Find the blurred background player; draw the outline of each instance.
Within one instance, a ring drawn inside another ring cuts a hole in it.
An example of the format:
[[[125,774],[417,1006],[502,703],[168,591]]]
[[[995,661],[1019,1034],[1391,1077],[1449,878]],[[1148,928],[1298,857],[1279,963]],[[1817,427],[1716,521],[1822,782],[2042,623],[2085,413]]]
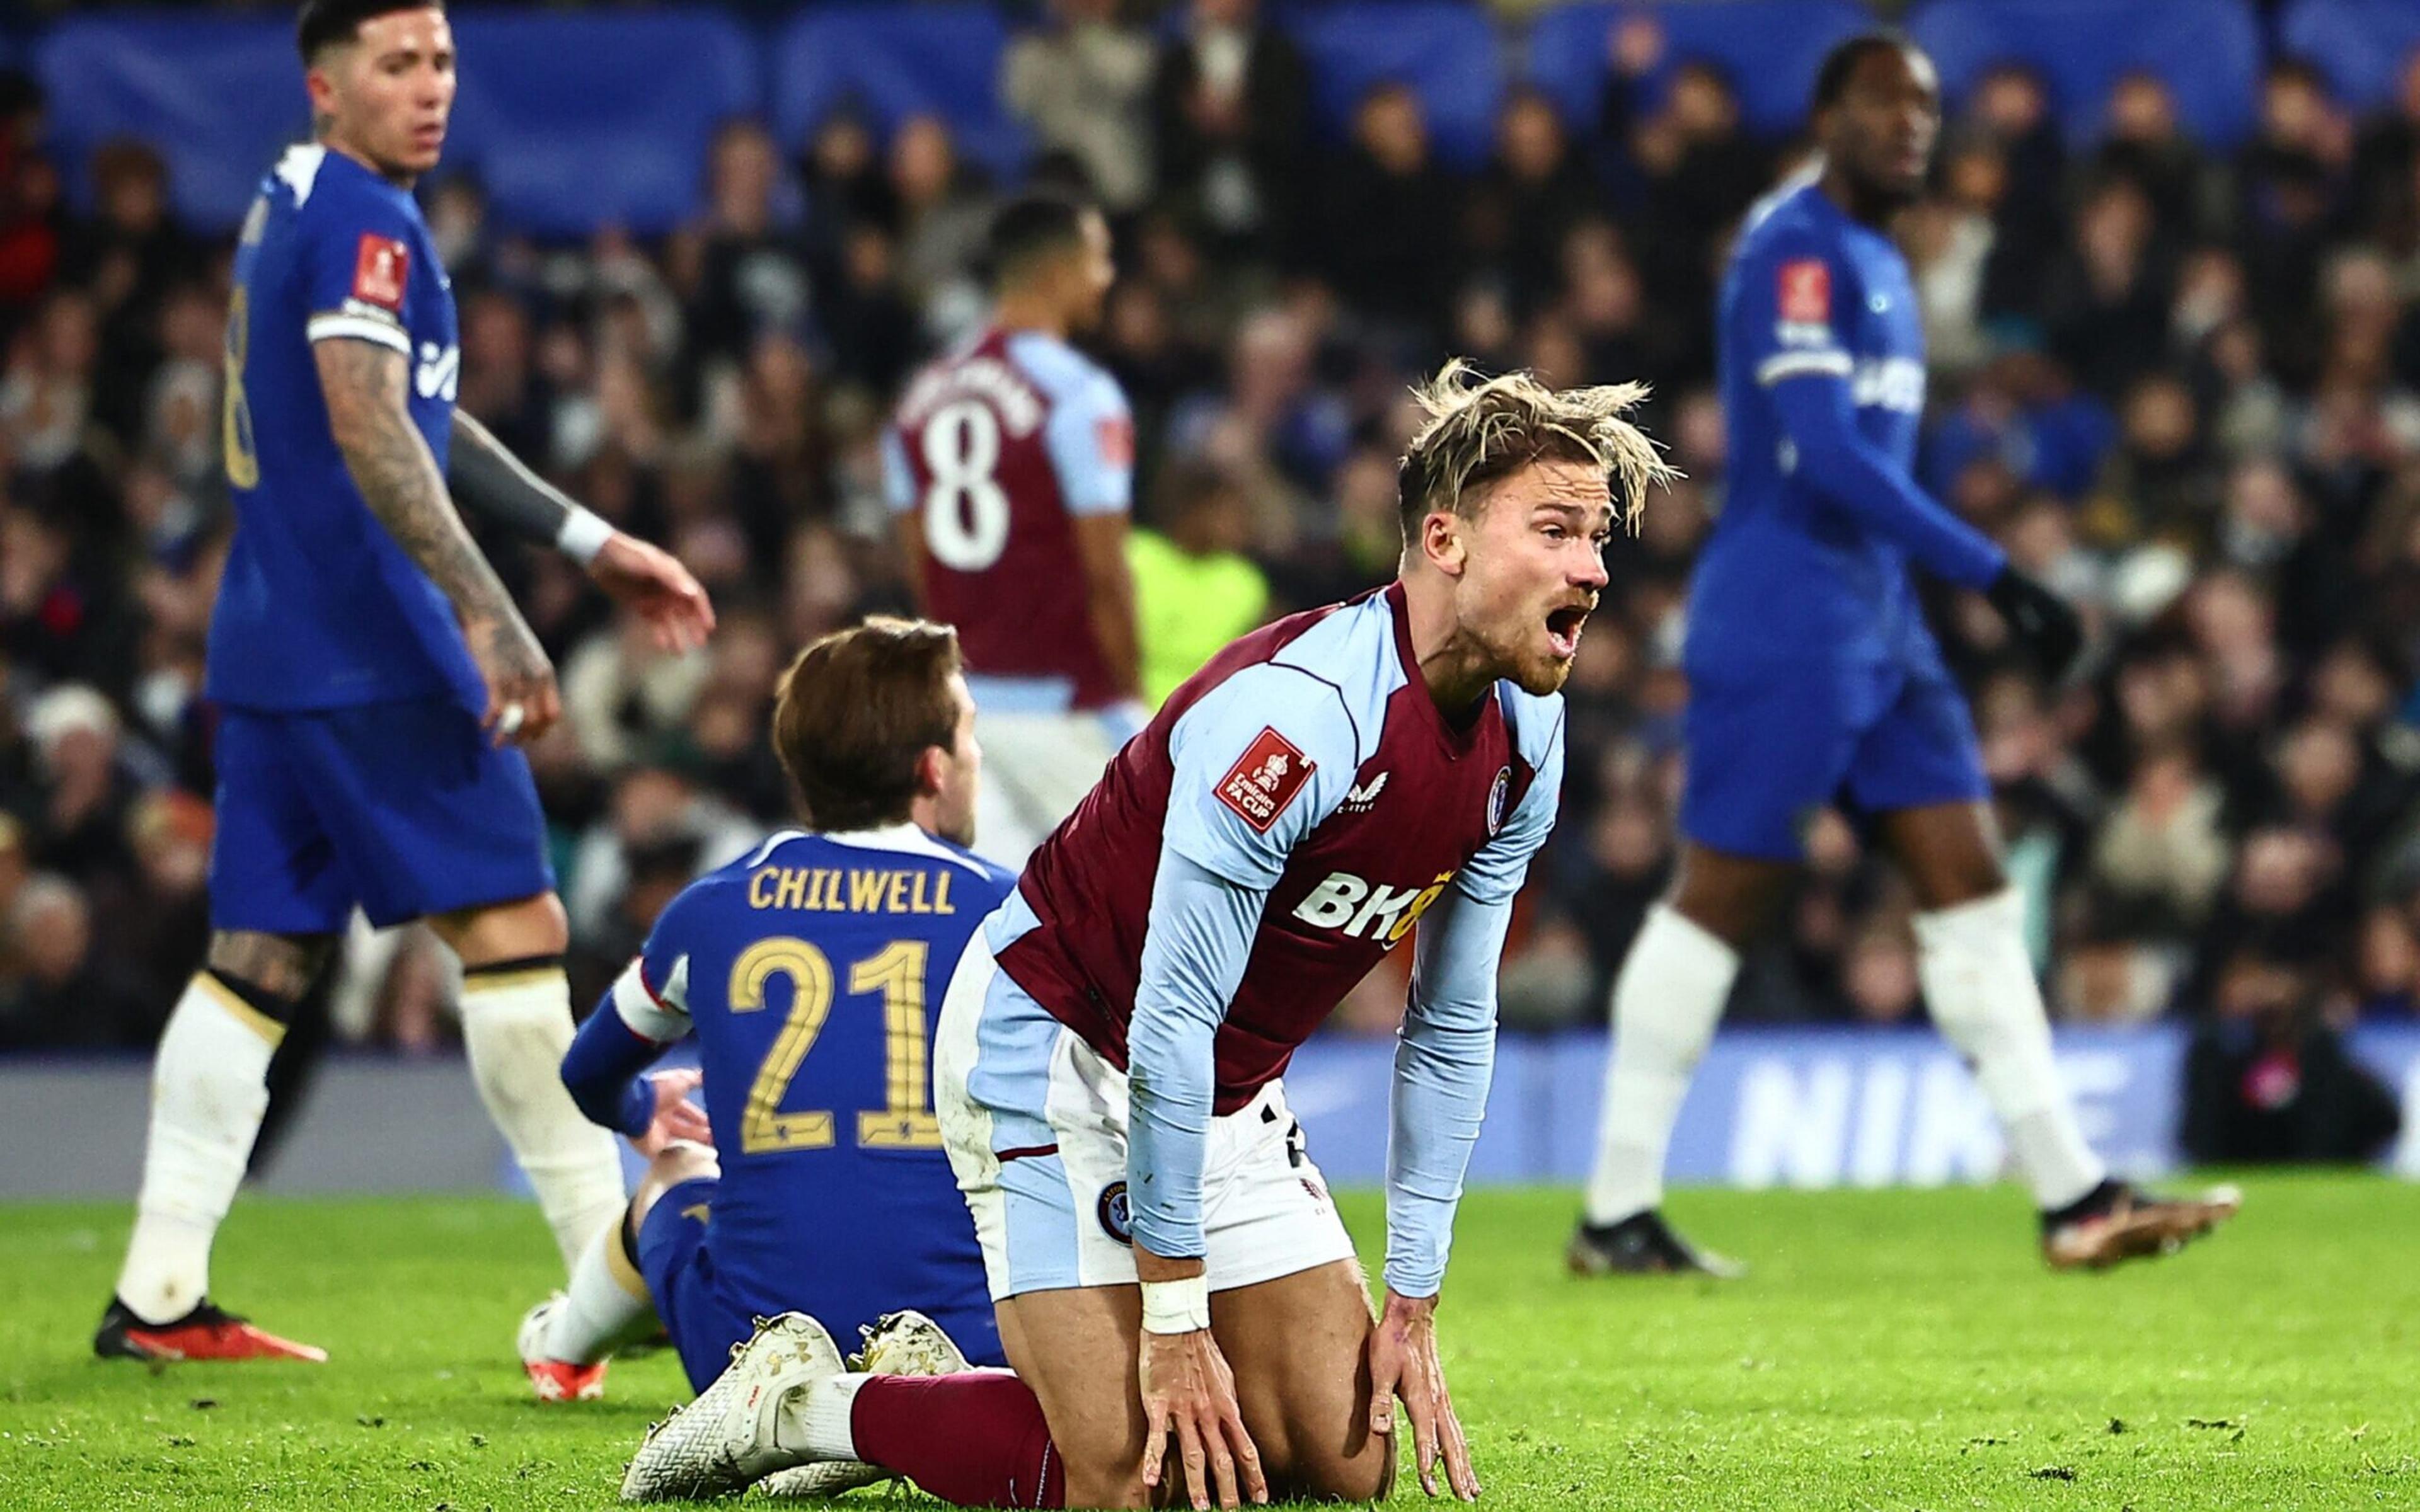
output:
[[[1564,767],[1562,688],[1607,572],[1602,555],[1615,520],[1666,473],[1651,441],[1620,417],[1644,392],[1633,385],[1551,392],[1525,374],[1481,381],[1453,362],[1418,393],[1424,420],[1399,468],[1400,570],[1388,588],[1285,619],[1235,641],[1172,696],[1032,863],[951,980],[937,1046],[933,1092],[1015,1371],[894,1382],[846,1375],[818,1323],[791,1314],[758,1334],[721,1380],[643,1446],[623,1486],[626,1499],[712,1494],[799,1462],[878,1464],[960,1505],[1139,1506],[1169,1502],[1180,1479],[1196,1507],[1279,1498],[1372,1501],[1392,1483],[1394,1400],[1405,1404],[1421,1486],[1474,1500],[1480,1489],[1444,1381],[1434,1325],[1458,1200],[1493,1071],[1498,966],[1516,892],[1555,822]],[[1287,1104],[1280,1076],[1294,1052],[1417,924],[1416,965],[1394,1068],[1384,1304],[1374,1326],[1360,1264]]]
[[[923,612],[958,627],[987,748],[985,855],[1014,869],[1068,814],[1142,717],[1134,585],[1126,553],[1134,448],[1133,420],[1118,381],[1068,343],[1097,325],[1114,275],[1109,231],[1100,211],[1057,194],[1034,193],[1011,201],[993,219],[986,252],[997,299],[990,327],[912,379],[883,442],[886,486],[910,587]]]
[[[510,743],[536,738],[560,714],[552,669],[448,499],[448,458],[461,500],[584,561],[597,582],[646,618],[667,648],[697,644],[713,624],[706,595],[682,566],[542,486],[455,405],[459,349],[451,290],[410,189],[438,161],[456,88],[454,41],[440,5],[312,0],[298,20],[317,140],[288,150],[265,181],[240,237],[225,350],[225,460],[238,520],[210,627],[207,693],[221,708],[209,952],[161,1036],[138,1215],[116,1292],[94,1340],[99,1354],[157,1359],[325,1356],[252,1327],[209,1301],[209,1256],[263,1116],[266,1068],[287,1024],[357,905],[380,925],[425,918],[464,963],[461,1019],[475,1083],[533,1185],[567,1264],[618,1212],[624,1192],[614,1141],[584,1121],[554,1074],[573,1025],[561,961],[566,937],[527,761]]]
[[[1812,106],[1817,163],[1751,210],[1724,284],[1718,314],[1722,397],[1734,457],[1730,501],[1700,557],[1688,622],[1687,783],[1680,819],[1685,841],[1671,890],[1652,911],[1617,979],[1598,1151],[1568,1263],[1581,1273],[1735,1270],[1683,1242],[1660,1215],[1663,1162],[1683,1096],[1737,976],[1741,951],[1769,921],[1804,856],[1807,827],[1835,800],[1869,822],[1915,890],[1919,979],[1936,1023],[1972,1066],[2041,1213],[2042,1252],[2053,1266],[2098,1266],[2174,1247],[2233,1211],[2232,1197],[2166,1201],[2111,1180],[2084,1137],[2055,1065],[2045,1011],[2026,947],[2023,902],[2004,873],[1970,714],[1923,617],[1907,563],[1988,598],[2054,681],[2082,649],[2077,617],[2059,598],[2011,566],[2000,548],[1925,494],[1911,478],[1926,381],[1918,301],[1888,223],[1921,193],[1940,119],[1939,85],[1930,58],[1897,37],[1872,33],[1845,41],[1823,60]]]
[[[656,1156],[621,1222],[599,1233],[575,1268],[571,1291],[534,1309],[523,1334],[522,1358],[543,1399],[598,1396],[605,1353],[635,1330],[665,1326],[695,1387],[718,1376],[759,1317],[803,1310],[841,1326],[874,1324],[887,1310],[912,1306],[938,1320],[978,1365],[1002,1363],[975,1235],[965,1215],[932,1110],[929,1047],[944,988],[972,932],[1015,885],[1013,875],[972,857],[982,752],[952,630],[881,618],[826,636],[801,653],[780,682],[772,741],[801,798],[811,832],[786,831],[685,889],[659,916],[643,951],[572,1041],[562,1078],[589,1118],[629,1137],[681,1135]],[[672,1042],[695,1032],[709,1120],[682,1100],[697,1073],[639,1074]]]

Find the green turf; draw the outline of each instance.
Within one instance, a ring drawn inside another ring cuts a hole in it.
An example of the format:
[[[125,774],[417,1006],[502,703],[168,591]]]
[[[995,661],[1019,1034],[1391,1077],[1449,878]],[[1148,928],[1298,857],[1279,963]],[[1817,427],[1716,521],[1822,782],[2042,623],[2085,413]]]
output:
[[[1573,1200],[1566,1193],[1483,1193],[1466,1204],[1445,1319],[1449,1370],[1492,1505],[1499,1507],[2084,1509],[2420,1506],[2420,1409],[2411,1322],[2420,1299],[2420,1190],[2366,1176],[2256,1179],[2244,1218],[2185,1257],[2097,1276],[2050,1276],[2035,1261],[2025,1204],[2013,1190],[1822,1194],[1683,1194],[1673,1208],[1693,1233],[1754,1263],[1743,1284],[1573,1282],[1559,1265]],[[271,1326],[331,1348],[331,1365],[180,1366],[160,1372],[90,1359],[85,1343],[124,1241],[124,1207],[25,1204],[0,1213],[0,1508],[418,1509],[605,1507],[645,1422],[679,1390],[668,1354],[617,1365],[608,1404],[542,1408],[530,1401],[511,1354],[520,1311],[551,1283],[551,1249],[533,1211],[497,1200],[255,1201],[240,1204],[219,1249],[219,1288]],[[1368,1253],[1377,1204],[1364,1197],[1347,1208]]]

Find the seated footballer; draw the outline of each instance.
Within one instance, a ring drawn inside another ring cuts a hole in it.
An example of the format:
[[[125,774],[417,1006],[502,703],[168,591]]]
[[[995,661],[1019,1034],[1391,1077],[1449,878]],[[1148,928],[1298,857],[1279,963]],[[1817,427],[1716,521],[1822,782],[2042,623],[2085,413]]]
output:
[[[1564,760],[1561,688],[1602,586],[1609,534],[1668,471],[1649,439],[1621,418],[1643,393],[1633,385],[1553,392],[1524,373],[1480,380],[1453,363],[1418,392],[1427,414],[1398,472],[1404,550],[1397,580],[1357,599],[1284,619],[1234,641],[1175,692],[1047,842],[957,963],[935,1046],[935,1109],[980,1245],[1009,1371],[909,1379],[848,1373],[821,1324],[797,1313],[768,1323],[703,1395],[648,1437],[623,1483],[628,1499],[715,1494],[797,1464],[880,1466],[958,1505],[1134,1506],[1172,1500],[1375,1499],[1391,1485],[1396,1398],[1409,1420],[1421,1486],[1473,1499],[1480,1486],[1444,1381],[1434,1324],[1455,1211],[1493,1072],[1497,973],[1516,891],[1553,825]],[[1385,1300],[1374,1324],[1361,1268],[1286,1101],[1280,1077],[1292,1054],[1381,957],[1416,933],[1415,964],[1392,1087]]]
[[[763,1317],[802,1309],[869,1334],[868,1368],[882,1370],[1002,1362],[977,1238],[955,1191],[931,1097],[932,1016],[970,937],[1014,886],[1010,874],[970,855],[981,756],[954,631],[929,623],[879,618],[818,639],[783,674],[773,713],[773,742],[813,827],[775,834],[746,856],[692,883],[662,911],[644,949],[576,1036],[561,1065],[564,1083],[593,1121],[661,1146],[624,1215],[579,1260],[570,1291],[535,1308],[522,1328],[521,1356],[541,1398],[597,1396],[611,1349],[662,1323],[693,1385],[711,1381]],[[673,1042],[693,1034],[701,1071],[642,1074]],[[706,1115],[685,1101],[702,1078]]]

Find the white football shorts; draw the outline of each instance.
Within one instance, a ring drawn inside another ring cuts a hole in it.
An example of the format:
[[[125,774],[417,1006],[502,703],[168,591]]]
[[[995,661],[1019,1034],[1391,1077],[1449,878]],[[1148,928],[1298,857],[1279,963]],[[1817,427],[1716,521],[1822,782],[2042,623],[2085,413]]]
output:
[[[976,1225],[993,1300],[1041,1290],[1136,1284],[1126,1191],[1128,1078],[1054,1018],[997,966],[984,928],[977,929],[947,988],[935,1050],[935,1104],[949,1159]],[[1239,1111],[1213,1119],[1207,1138],[1202,1193],[1207,1284],[1212,1292],[1246,1287],[1355,1257],[1353,1246],[1278,1083],[1271,1082]]]

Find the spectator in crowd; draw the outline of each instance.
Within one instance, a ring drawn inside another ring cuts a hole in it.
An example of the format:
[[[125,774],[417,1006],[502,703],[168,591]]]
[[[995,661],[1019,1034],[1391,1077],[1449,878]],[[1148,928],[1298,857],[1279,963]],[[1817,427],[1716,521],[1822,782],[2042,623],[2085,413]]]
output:
[[[1371,89],[1355,110],[1350,144],[1331,166],[1324,193],[1316,261],[1334,287],[1352,290],[1357,308],[1393,340],[1434,345],[1436,319],[1452,287],[1450,236],[1460,221],[1462,184],[1435,160],[1420,98],[1407,84],[1389,82]]]
[[[1976,88],[1962,133],[1998,171],[1997,192],[1988,196],[1993,241],[1983,271],[1979,308],[1987,319],[2021,323],[2037,321],[2046,289],[2044,279],[2057,254],[2059,229],[2066,220],[2062,203],[2067,167],[2065,145],[2043,80],[2026,66],[2007,63],[1989,69]],[[1969,180],[1969,192],[1983,187]]]
[[[1302,211],[1302,149],[1308,134],[1309,75],[1299,52],[1282,33],[1262,23],[1257,0],[1190,0],[1183,29],[1162,47],[1151,85],[1151,113],[1159,194],[1207,230],[1229,254],[1266,256],[1293,254]]]
[[[2195,1034],[2185,1064],[2181,1142],[2189,1158],[2206,1164],[2366,1161],[2380,1155],[2400,1130],[2401,1117],[2394,1094],[2347,1052],[2340,1035],[2316,1012],[2316,983],[2307,970],[2246,949],[2231,956],[2217,983],[2213,1016]]]
[[[1241,490],[1212,464],[1191,460],[1172,465],[1158,481],[1155,525],[1138,529],[1128,537],[1128,557],[1136,586],[1144,699],[1155,708],[1226,644],[1264,621],[1269,599],[1267,578],[1244,553],[1250,544],[1251,515]]]
[[[7,920],[19,974],[13,982],[0,981],[0,1046],[14,1049],[140,1049],[151,1043],[167,1014],[118,967],[116,952],[97,950],[90,905],[83,890],[63,877],[39,873],[19,888]]]
[[[1466,257],[1475,265],[1498,270],[1512,313],[1526,314],[1551,301],[1560,283],[1566,238],[1577,223],[1601,213],[1594,177],[1576,152],[1553,104],[1534,87],[1514,89],[1498,115],[1494,154],[1475,186],[1465,222]]]
[[[1083,169],[1087,188],[1111,214],[1124,214],[1140,206],[1152,189],[1151,138],[1148,127],[1148,97],[1156,62],[1154,44],[1140,27],[1121,19],[1121,0],[1047,0],[1047,24],[1013,40],[1003,57],[1000,94],[1010,111],[1031,125],[1043,149],[1065,154]]]

